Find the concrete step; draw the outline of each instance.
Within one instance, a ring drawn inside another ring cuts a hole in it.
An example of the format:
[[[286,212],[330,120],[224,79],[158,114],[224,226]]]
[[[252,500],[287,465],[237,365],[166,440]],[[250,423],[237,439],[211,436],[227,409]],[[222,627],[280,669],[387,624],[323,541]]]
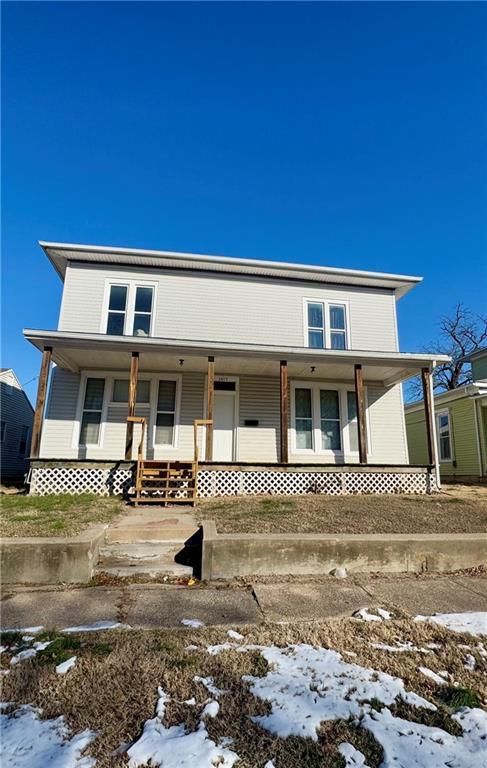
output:
[[[155,524],[152,526],[129,526],[121,528],[109,527],[106,532],[105,541],[109,543],[164,542],[184,542],[192,537],[198,531],[198,527],[194,525],[186,526],[162,526]]]
[[[192,575],[192,567],[174,562],[176,554],[182,550],[182,542],[156,542],[142,543],[117,543],[100,547],[100,557],[95,570],[121,576],[134,575],[134,574],[151,576],[168,574],[169,575]]]

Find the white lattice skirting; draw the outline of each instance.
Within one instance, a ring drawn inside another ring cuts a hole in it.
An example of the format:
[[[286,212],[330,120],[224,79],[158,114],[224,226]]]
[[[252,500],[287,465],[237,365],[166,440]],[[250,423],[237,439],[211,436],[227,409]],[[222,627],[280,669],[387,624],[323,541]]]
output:
[[[316,494],[344,495],[361,494],[427,494],[437,490],[432,472],[402,472],[397,470],[369,471],[317,471],[235,470],[201,469],[198,475],[198,497],[256,495],[260,494],[281,495]],[[63,493],[72,494],[92,493],[102,496],[126,494],[133,490],[133,474],[131,469],[114,469],[91,467],[78,468],[64,467],[34,467],[31,474],[30,493],[37,495],[43,495]]]

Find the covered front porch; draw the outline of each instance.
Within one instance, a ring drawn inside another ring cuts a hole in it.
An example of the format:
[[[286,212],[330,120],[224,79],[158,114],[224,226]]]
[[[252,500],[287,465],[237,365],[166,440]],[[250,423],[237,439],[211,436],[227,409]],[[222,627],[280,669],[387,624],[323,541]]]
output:
[[[56,492],[52,486],[71,492],[117,493],[129,489],[138,455],[145,461],[194,461],[198,462],[198,496],[266,493],[429,493],[437,487],[433,404],[431,394],[432,356],[382,352],[327,350],[130,337],[109,337],[99,334],[27,331],[25,336],[43,352],[31,452],[31,493]],[[400,382],[419,373],[422,377],[430,441],[429,464],[417,468],[408,465]],[[72,408],[72,424],[56,418],[64,388],[76,401]],[[51,361],[57,364],[46,414],[45,405]],[[147,427],[141,444],[140,426],[133,417],[143,418]],[[195,458],[194,420],[205,420],[197,433]]]

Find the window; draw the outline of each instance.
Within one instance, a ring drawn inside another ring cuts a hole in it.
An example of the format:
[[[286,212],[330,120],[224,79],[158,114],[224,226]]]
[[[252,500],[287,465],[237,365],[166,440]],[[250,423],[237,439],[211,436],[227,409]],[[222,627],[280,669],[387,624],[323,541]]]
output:
[[[346,324],[345,305],[329,305],[329,317],[330,339],[330,345],[331,349],[347,349],[346,328]]]
[[[106,333],[110,335],[124,335],[126,314],[127,298],[127,286],[119,285],[111,285],[110,289],[108,309],[108,315]]]
[[[311,348],[324,348],[325,344],[324,313],[324,308],[322,303],[314,303],[308,302],[307,307],[308,337],[308,346]]]
[[[136,286],[133,332],[133,336],[150,336],[151,324],[153,297],[153,288],[150,287]]]
[[[313,447],[313,425],[312,412],[311,389],[305,388],[295,388],[295,414],[296,446],[297,449],[306,449],[311,450]]]
[[[112,335],[130,335],[147,337],[151,336],[155,289],[154,285],[137,285],[132,283],[128,285],[114,284],[108,285],[107,292],[106,322],[102,332]]]
[[[101,378],[87,378],[86,385],[79,441],[79,445],[87,445],[98,444],[99,440],[104,395],[105,383],[105,379]]]
[[[448,412],[437,413],[437,426],[440,461],[451,461],[452,457],[451,442],[450,417]]]
[[[320,416],[321,444],[323,450],[328,450],[341,451],[341,446],[340,410],[339,403],[339,394],[337,390],[326,390],[320,389]]]
[[[154,443],[157,445],[173,445],[174,441],[175,414],[176,406],[176,380],[160,380],[158,389],[157,408]]]
[[[356,402],[356,396],[354,391],[347,391],[347,414],[349,437],[349,448],[351,452],[359,452],[358,435],[358,428]]]
[[[2,443],[5,441],[6,433],[6,422],[2,420],[0,423],[0,443]]]
[[[21,427],[21,431],[19,443],[19,457],[25,457],[27,452],[27,447],[29,431],[29,427],[24,425]]]
[[[113,385],[112,402],[128,405],[129,389],[129,383],[128,379],[115,379]],[[150,381],[146,380],[138,380],[137,385],[136,402],[139,404],[150,404]]]

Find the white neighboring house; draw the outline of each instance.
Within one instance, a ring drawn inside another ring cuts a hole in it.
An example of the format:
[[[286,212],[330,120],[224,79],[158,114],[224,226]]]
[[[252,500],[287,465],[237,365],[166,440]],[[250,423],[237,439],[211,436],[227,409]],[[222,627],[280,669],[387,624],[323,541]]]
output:
[[[81,491],[117,492],[127,481],[131,461],[137,458],[137,425],[134,439],[126,415],[142,415],[148,424],[142,453],[146,460],[185,461],[193,457],[193,421],[211,416],[213,423],[200,438],[200,495],[307,491],[333,493],[427,491],[434,487],[434,450],[425,466],[409,467],[401,383],[423,371],[425,388],[437,358],[426,354],[407,354],[399,351],[396,305],[422,278],[318,266],[137,249],[40,242],[64,286],[57,330],[23,330],[27,340],[43,352],[36,423],[32,445],[32,492]],[[55,362],[45,415],[44,390],[51,360]],[[136,403],[128,400],[136,388]]]
[[[29,468],[30,441],[32,429],[34,410],[12,369],[2,368],[0,372],[0,479],[3,484],[22,482]]]

